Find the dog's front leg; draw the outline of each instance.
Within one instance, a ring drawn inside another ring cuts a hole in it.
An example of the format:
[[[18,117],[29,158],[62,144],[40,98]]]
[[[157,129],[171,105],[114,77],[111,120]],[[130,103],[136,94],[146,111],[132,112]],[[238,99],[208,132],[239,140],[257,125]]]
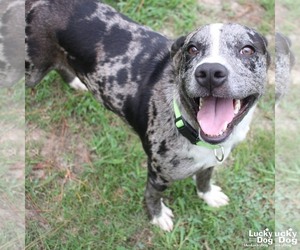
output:
[[[211,167],[204,170],[199,171],[196,175],[197,195],[201,198],[210,206],[214,207],[218,207],[223,206],[228,204],[229,200],[229,198],[222,192],[220,187],[215,185],[211,185],[210,181],[213,171],[213,167]]]
[[[163,191],[168,187],[166,185],[162,185],[158,183],[157,182],[151,174],[148,174],[148,179],[145,194],[145,199],[148,211],[149,214],[151,219],[151,223],[158,226],[162,229],[169,232],[173,229],[173,223],[172,219],[173,215],[172,211],[163,203],[162,195]]]
[[[65,68],[63,69],[61,68],[57,70],[57,71],[65,82],[68,84],[74,89],[86,91],[88,90],[87,88],[81,80],[73,73],[69,70]]]

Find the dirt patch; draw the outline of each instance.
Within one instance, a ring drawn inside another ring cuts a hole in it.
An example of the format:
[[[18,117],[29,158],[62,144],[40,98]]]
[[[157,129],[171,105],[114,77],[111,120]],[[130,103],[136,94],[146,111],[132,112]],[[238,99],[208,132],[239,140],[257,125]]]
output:
[[[150,230],[146,228],[142,230],[137,232],[129,238],[128,243],[131,246],[138,249],[152,249],[153,247],[153,241],[154,233]]]
[[[69,170],[72,174],[77,175],[83,172],[83,165],[91,163],[91,155],[88,147],[80,135],[74,134],[65,125],[60,131],[47,132],[33,125],[29,125],[27,128],[26,137],[27,153],[30,158],[37,158],[41,159],[34,164],[31,175],[36,178],[42,178],[46,176],[46,169],[53,168],[59,170]]]
[[[259,26],[265,14],[265,10],[259,5],[256,2],[250,1],[244,3],[240,3],[236,1],[208,0],[198,0],[198,6],[204,6],[205,9],[210,9],[218,15],[214,15],[215,22],[235,22],[251,26]]]

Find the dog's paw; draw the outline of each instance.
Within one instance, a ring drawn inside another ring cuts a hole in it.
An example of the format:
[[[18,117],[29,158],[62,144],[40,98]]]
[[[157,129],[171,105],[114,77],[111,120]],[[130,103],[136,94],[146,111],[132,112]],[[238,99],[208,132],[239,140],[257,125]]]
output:
[[[215,185],[211,185],[211,190],[207,192],[203,193],[204,192],[197,192],[199,197],[203,199],[208,205],[214,207],[218,207],[226,205],[229,203],[229,199],[227,195],[226,195],[222,192],[220,187]]]
[[[72,88],[77,90],[86,91],[88,90],[86,86],[78,79],[80,78],[75,77],[69,84]]]
[[[172,219],[174,216],[172,210],[165,206],[163,202],[161,202],[162,209],[161,210],[161,214],[158,216],[154,216],[151,222],[152,224],[156,225],[162,229],[163,230],[169,232],[173,230],[173,223]]]

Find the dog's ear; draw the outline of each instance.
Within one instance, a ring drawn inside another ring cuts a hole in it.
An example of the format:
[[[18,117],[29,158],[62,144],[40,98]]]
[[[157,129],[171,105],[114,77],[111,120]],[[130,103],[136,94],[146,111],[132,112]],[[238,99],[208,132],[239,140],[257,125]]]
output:
[[[180,37],[172,44],[171,49],[171,58],[173,58],[178,51],[184,44],[184,42],[186,38],[186,36],[182,36]]]
[[[291,39],[289,37],[285,36],[284,37],[287,43],[289,48],[290,60],[290,67],[292,68],[295,64],[295,57],[292,51],[291,52],[292,43]]]
[[[267,48],[268,46],[268,41],[266,37],[262,35],[261,34],[261,38],[263,39],[266,49],[267,57],[267,65],[268,69],[271,63],[271,57],[269,52]]]
[[[293,46],[292,45],[292,42],[290,38],[286,36],[284,36],[284,38],[286,41],[289,47]]]
[[[261,39],[262,38],[264,42],[266,47],[268,47],[268,43],[269,45],[267,38],[265,36],[261,35]]]
[[[291,68],[295,66],[296,60],[295,56],[291,51],[290,54],[290,66]]]
[[[291,50],[292,42],[290,38],[278,32],[276,34],[275,40],[276,48],[275,50],[290,56],[290,68],[292,68],[295,64],[295,57],[292,51]]]
[[[267,53],[267,68],[268,66],[268,69],[271,64],[271,57],[269,51],[265,52]]]
[[[179,62],[181,61],[183,57],[182,53],[178,53],[181,48],[183,47],[186,37],[187,36],[181,36],[172,44],[170,53],[171,57],[172,60],[176,70],[179,70],[179,68],[177,68],[180,64]]]

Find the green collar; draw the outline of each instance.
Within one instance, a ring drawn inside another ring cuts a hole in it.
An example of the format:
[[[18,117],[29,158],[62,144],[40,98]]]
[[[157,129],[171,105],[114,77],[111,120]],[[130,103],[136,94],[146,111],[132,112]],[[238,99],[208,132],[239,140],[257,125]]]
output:
[[[177,103],[174,98],[173,102],[173,106],[175,115],[175,124],[179,132],[193,144],[199,146],[205,147],[211,149],[218,149],[222,147],[220,145],[216,145],[210,144],[201,140],[198,135],[198,133],[182,116]]]

